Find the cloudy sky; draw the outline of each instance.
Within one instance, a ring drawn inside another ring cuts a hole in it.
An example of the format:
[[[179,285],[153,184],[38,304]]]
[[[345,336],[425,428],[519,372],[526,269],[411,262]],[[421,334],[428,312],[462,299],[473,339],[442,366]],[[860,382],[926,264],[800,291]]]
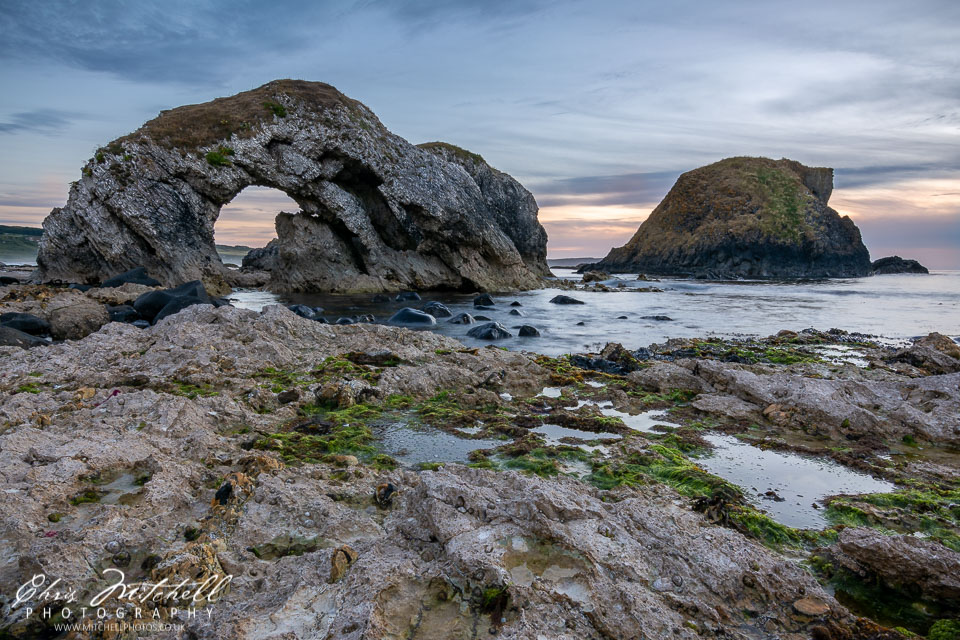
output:
[[[161,110],[243,91],[280,77],[326,81],[372,108],[388,128],[414,142],[443,139],[482,154],[491,164],[517,177],[538,197],[552,257],[599,256],[627,240],[681,172],[733,155],[789,157],[809,165],[836,167],[836,188],[830,205],[855,219],[874,258],[897,252],[940,268],[960,268],[960,1],[786,1],[589,1],[483,0],[471,1],[383,0],[272,2],[237,0],[47,2],[0,0],[0,223],[38,224],[52,207],[65,203],[67,189],[95,148],[134,129]],[[217,228],[218,241],[259,245],[273,236],[272,216],[295,206],[275,191],[248,189],[224,210]]]

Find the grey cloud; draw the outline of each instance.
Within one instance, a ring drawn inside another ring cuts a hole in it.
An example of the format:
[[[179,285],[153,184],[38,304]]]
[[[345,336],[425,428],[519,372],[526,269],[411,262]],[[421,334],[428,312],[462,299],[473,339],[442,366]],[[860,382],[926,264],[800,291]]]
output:
[[[558,206],[571,203],[571,197],[594,196],[588,199],[591,205],[647,205],[661,200],[681,173],[676,171],[663,171],[600,176],[587,176],[554,180],[530,186],[541,206]],[[577,202],[584,202],[578,198]]]
[[[0,134],[9,134],[25,132],[32,132],[48,134],[55,133],[69,126],[72,120],[76,119],[79,115],[68,112],[52,109],[38,109],[33,111],[13,113],[4,121],[0,121]]]

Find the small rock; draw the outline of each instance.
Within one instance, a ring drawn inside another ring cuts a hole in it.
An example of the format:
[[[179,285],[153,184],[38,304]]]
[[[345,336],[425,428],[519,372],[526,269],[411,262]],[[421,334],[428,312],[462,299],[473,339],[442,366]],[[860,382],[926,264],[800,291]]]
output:
[[[338,581],[345,575],[346,571],[358,558],[358,554],[352,548],[347,545],[342,545],[335,550],[331,557],[331,566],[329,582],[334,583]]]
[[[476,307],[491,307],[495,306],[494,301],[490,295],[485,293],[480,295],[476,296],[473,301],[473,305]]]
[[[448,320],[449,323],[458,324],[471,324],[475,322],[475,318],[467,313],[461,313]]]
[[[297,388],[293,388],[280,392],[277,396],[277,400],[281,405],[290,403],[295,402],[300,399],[300,392]]]
[[[577,304],[585,304],[585,302],[571,297],[566,295],[557,295],[548,302],[556,304],[570,305]]]
[[[118,287],[126,283],[142,284],[148,286],[161,286],[161,282],[149,276],[144,267],[138,267],[104,280],[100,287],[105,288],[109,288]]]
[[[443,304],[438,302],[433,301],[428,303],[424,306],[423,311],[437,318],[450,317],[454,314]]]
[[[501,324],[497,322],[489,322],[489,323],[479,326],[473,328],[468,331],[467,335],[478,339],[489,340],[497,340],[512,337],[512,334]]]
[[[429,326],[437,324],[435,318],[431,315],[422,311],[410,307],[406,307],[396,312],[388,321],[388,324],[400,326]]]
[[[641,318],[643,319],[657,321],[670,321],[674,320],[670,317],[665,315],[652,315],[650,316],[642,316]]]
[[[524,317],[526,314],[521,311],[517,309],[511,309],[509,313],[509,315],[515,316]]]
[[[802,615],[815,617],[824,615],[830,611],[829,606],[824,602],[818,598],[812,597],[805,597],[794,602],[793,607],[796,612]]]
[[[372,297],[371,302],[374,303],[385,303],[390,301],[390,299],[387,295],[380,293],[382,294],[377,294]]]
[[[393,497],[396,492],[396,488],[391,482],[381,484],[376,487],[374,497],[378,506],[383,507],[388,507],[392,502]]]
[[[593,282],[597,282],[609,279],[610,275],[604,272],[598,271],[588,271],[583,274],[583,282],[586,283]]]
[[[512,307],[517,307],[524,306],[518,301],[514,301],[509,305]]]
[[[540,331],[537,328],[530,325],[523,325],[519,327],[518,335],[522,337],[540,337],[541,335]]]
[[[397,294],[395,300],[400,302],[409,301],[417,301],[421,300],[421,296],[415,292],[410,291],[406,292],[401,292]]]
[[[50,323],[38,316],[28,313],[14,312],[0,313],[0,325],[14,329],[34,336],[49,335],[51,331]]]

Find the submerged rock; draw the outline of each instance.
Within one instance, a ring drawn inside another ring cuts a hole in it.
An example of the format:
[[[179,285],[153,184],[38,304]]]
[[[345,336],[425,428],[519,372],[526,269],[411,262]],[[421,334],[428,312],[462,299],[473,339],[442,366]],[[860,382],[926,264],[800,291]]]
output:
[[[225,292],[232,275],[216,254],[213,229],[221,208],[251,184],[276,188],[292,197],[303,210],[276,216],[277,240],[244,260],[245,268],[270,271],[270,288],[279,291],[375,291],[413,289],[493,290],[534,288],[549,271],[546,262],[546,234],[537,220],[537,205],[532,195],[511,177],[490,167],[480,156],[440,142],[415,146],[388,131],[367,107],[323,83],[279,79],[234,96],[165,111],[133,133],[111,142],[88,161],[65,206],[54,209],[44,222],[45,232],[40,242],[36,281],[97,282],[117,272],[142,267],[165,285],[200,278],[214,295]]]
[[[424,306],[423,311],[437,318],[450,317],[454,314],[443,304],[438,302],[433,301],[428,303]]]
[[[709,279],[750,278],[802,278],[867,276],[871,273],[869,254],[853,221],[827,206],[833,187],[833,169],[813,168],[788,159],[735,157],[684,173],[626,245],[613,249],[601,262],[582,267],[581,271],[635,272],[702,277]]]
[[[489,322],[489,323],[472,328],[467,333],[468,336],[485,340],[497,340],[512,337],[512,334],[501,324],[497,322]]]
[[[521,325],[517,334],[521,337],[540,337],[541,335],[540,331],[535,327],[531,325]]]
[[[549,302],[556,304],[571,305],[578,305],[585,304],[584,302],[578,299],[565,295],[561,295],[554,296]]]
[[[471,314],[465,313],[460,313],[455,316],[451,318],[448,322],[454,324],[472,324],[475,322],[475,318]]]
[[[408,307],[406,307],[396,312],[388,321],[388,324],[402,326],[430,326],[436,324],[436,319],[431,315],[422,311]]]

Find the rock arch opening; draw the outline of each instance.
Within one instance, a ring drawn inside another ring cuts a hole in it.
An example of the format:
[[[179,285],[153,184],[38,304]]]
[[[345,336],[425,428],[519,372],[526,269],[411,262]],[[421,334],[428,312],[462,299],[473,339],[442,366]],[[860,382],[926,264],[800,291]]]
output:
[[[243,258],[249,250],[266,246],[270,241],[277,238],[276,217],[280,212],[296,213],[301,208],[291,197],[279,189],[262,186],[250,186],[245,188],[229,202],[221,207],[214,228],[214,237],[218,254],[225,265],[240,265]]]

